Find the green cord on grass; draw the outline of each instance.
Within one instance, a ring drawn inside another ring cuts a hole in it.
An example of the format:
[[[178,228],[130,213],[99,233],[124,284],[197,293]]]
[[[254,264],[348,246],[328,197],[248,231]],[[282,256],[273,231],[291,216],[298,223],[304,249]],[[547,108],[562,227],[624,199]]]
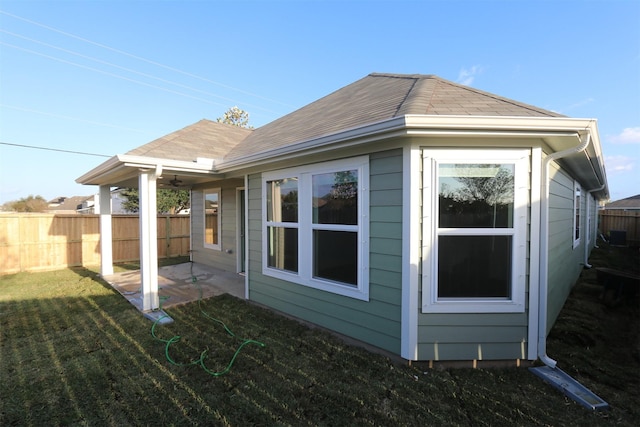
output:
[[[248,344],[253,344],[265,347],[265,343],[249,339],[240,339],[242,342],[235,352],[225,369],[217,372],[209,369],[204,363],[208,349],[201,352],[199,358],[187,363],[180,363],[175,361],[169,354],[169,349],[171,345],[180,341],[181,335],[176,335],[168,340],[163,339],[158,337],[155,332],[155,327],[160,321],[169,316],[162,316],[153,323],[151,330],[151,334],[154,339],[165,343],[165,357],[172,365],[181,366],[200,365],[204,371],[213,376],[220,376],[229,372],[237,357],[243,347]],[[224,322],[210,315],[203,309],[201,304],[202,298],[202,289],[198,283],[199,296],[198,303],[201,312],[206,318],[215,322],[223,326],[224,330],[232,337],[237,338],[235,334],[228,328]],[[192,283],[197,283],[196,277],[192,273]],[[169,297],[164,297],[165,301]],[[193,265],[192,262],[191,270]]]

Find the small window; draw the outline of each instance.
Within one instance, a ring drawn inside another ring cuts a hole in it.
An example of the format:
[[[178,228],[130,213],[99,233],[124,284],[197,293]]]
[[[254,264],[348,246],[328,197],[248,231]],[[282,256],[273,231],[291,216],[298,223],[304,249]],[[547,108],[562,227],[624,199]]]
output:
[[[581,197],[581,188],[578,182],[574,182],[574,196],[575,194],[574,203],[574,217],[573,227],[574,231],[573,240],[573,248],[577,247],[580,243],[581,232],[580,225],[580,219]]]
[[[204,190],[204,246],[208,248],[220,250],[221,247],[220,242],[221,219],[220,210],[220,189]]]
[[[263,269],[264,274],[292,282],[360,299],[368,299],[368,271],[366,267],[368,258],[368,223],[365,216],[368,206],[368,157],[355,158],[272,172],[263,175],[264,216]]]
[[[586,203],[586,213],[587,221],[586,228],[587,244],[590,244],[592,240],[593,226],[592,219],[593,213],[593,209],[591,208],[592,200],[593,200],[590,196],[585,199]]]

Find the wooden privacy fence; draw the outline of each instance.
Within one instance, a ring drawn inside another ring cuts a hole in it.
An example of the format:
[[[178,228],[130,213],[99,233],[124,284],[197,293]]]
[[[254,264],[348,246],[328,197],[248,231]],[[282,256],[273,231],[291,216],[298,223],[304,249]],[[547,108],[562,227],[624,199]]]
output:
[[[640,229],[639,225],[640,219],[640,211],[605,210],[601,210],[599,213],[599,231],[605,236],[610,236],[611,231],[624,231],[626,234],[626,244],[630,246],[640,246],[640,237],[639,233]]]
[[[13,214],[0,214],[0,275],[19,272],[52,270],[76,266],[100,265],[100,234],[99,215]],[[164,258],[188,255],[190,246],[190,219],[188,215],[159,215],[157,220],[158,226],[158,258]],[[137,215],[112,215],[113,244],[113,259],[115,263],[139,260],[139,220]]]

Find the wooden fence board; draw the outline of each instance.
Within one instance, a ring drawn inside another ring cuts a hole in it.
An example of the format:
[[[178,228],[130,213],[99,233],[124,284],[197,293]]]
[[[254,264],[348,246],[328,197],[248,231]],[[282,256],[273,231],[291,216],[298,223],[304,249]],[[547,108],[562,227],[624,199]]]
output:
[[[13,214],[1,214],[0,219],[0,275],[28,271],[41,271],[59,269],[75,266],[100,265],[100,234],[99,215]],[[188,255],[190,246],[190,217],[183,215],[158,215],[158,257],[162,258]],[[113,215],[112,220],[113,242],[113,263],[139,261],[139,224],[137,215]]]
[[[603,235],[608,236],[612,230],[626,232],[626,237],[627,245],[632,246],[640,246],[640,211],[606,210],[601,210],[599,213],[599,230]]]

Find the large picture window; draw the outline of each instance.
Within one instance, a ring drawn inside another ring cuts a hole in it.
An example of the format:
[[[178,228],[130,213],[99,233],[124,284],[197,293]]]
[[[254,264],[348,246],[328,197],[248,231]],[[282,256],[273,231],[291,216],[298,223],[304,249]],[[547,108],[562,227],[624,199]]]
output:
[[[220,229],[221,218],[220,211],[220,189],[210,189],[204,191],[204,198],[203,202],[204,214],[204,246],[207,248],[220,250]]]
[[[264,216],[263,269],[264,274],[316,288],[360,299],[368,299],[368,246],[367,242],[368,226],[365,216],[368,205],[368,157],[358,158],[318,164],[306,167],[271,172],[263,175]]]
[[[425,150],[424,171],[424,218],[428,218],[430,223],[423,224],[423,310],[435,312],[499,312],[524,310],[526,220],[528,197],[528,151],[518,150]]]

